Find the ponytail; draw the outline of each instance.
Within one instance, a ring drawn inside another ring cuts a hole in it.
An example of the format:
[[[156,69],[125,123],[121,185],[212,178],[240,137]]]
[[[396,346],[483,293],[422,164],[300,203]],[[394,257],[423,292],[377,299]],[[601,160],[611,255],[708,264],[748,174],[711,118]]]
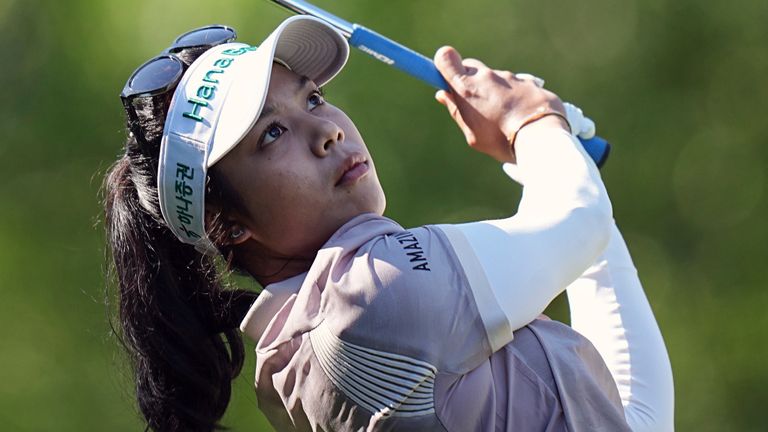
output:
[[[230,400],[231,382],[241,371],[244,357],[244,348],[237,326],[256,297],[256,293],[240,290],[225,289],[218,276],[214,259],[177,240],[161,217],[158,204],[156,178],[159,135],[144,134],[151,140],[139,142],[133,135],[127,140],[126,153],[111,168],[104,183],[104,197],[106,234],[114,276],[118,291],[120,334],[134,372],[138,406],[147,422],[147,428],[156,431],[209,431],[222,429],[218,422],[223,415]],[[161,122],[164,116],[157,116],[156,121]]]

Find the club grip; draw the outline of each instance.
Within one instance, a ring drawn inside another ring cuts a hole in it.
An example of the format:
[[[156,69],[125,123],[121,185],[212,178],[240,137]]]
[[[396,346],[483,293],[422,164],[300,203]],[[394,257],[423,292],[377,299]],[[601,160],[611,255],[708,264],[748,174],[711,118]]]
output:
[[[353,24],[353,31],[349,39],[349,44],[359,49],[377,59],[426,82],[434,87],[448,91],[450,87],[434,65],[432,60],[371,30],[357,24]]]
[[[594,137],[587,139],[578,138],[587,153],[595,163],[598,168],[601,168],[607,160],[609,155],[611,146],[606,140],[595,135]]]
[[[435,66],[432,60],[388,38],[357,24],[352,24],[353,30],[349,39],[349,45],[355,47],[381,61],[397,68],[439,89],[450,91],[450,87]],[[607,159],[610,149],[609,142],[599,137],[594,137],[590,139],[579,139],[589,155],[595,162],[598,167],[602,167]]]

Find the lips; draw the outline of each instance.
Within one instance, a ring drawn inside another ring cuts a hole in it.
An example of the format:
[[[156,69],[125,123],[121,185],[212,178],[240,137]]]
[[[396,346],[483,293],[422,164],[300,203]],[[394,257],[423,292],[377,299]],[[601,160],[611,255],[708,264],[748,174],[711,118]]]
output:
[[[359,153],[355,153],[347,157],[337,172],[335,186],[344,186],[352,184],[369,172],[369,166],[365,156]]]

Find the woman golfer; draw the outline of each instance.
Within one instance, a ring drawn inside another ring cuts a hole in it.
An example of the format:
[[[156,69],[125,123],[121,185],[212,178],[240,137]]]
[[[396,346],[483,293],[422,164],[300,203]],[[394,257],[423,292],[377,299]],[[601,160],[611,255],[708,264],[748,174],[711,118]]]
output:
[[[490,69],[477,60],[463,60],[453,48],[438,49],[434,62],[454,91],[437,95],[464,133],[471,147],[498,160],[524,187],[517,214],[505,219],[405,229],[384,216],[385,198],[366,144],[348,115],[324,99],[320,88],[338,73],[348,58],[348,43],[333,29],[316,19],[300,15],[286,20],[258,47],[234,42],[233,30],[215,25],[182,35],[164,54],[147,62],[132,75],[122,93],[130,132],[125,151],[107,176],[105,205],[108,239],[119,289],[121,331],[134,368],[138,403],[151,431],[208,431],[216,429],[229,401],[231,381],[240,371],[245,353],[237,327],[256,343],[256,389],[260,408],[277,430],[514,431],[672,430],[672,380],[666,350],[625,245],[613,222],[611,205],[597,170],[574,137],[594,134],[593,124],[573,107],[566,108],[537,78]],[[260,293],[222,289],[220,263],[253,276],[264,288]],[[567,287],[574,328],[539,316],[549,302]]]

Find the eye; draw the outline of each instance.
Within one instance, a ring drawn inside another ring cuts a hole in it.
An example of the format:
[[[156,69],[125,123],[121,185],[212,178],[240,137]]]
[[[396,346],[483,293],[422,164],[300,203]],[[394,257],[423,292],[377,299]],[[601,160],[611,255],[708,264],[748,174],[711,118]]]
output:
[[[261,145],[265,145],[269,144],[279,138],[287,129],[279,123],[275,121],[269,124],[264,130],[260,138],[259,143]]]
[[[310,110],[316,107],[325,103],[323,89],[317,89],[310,94],[307,100],[308,107]]]

